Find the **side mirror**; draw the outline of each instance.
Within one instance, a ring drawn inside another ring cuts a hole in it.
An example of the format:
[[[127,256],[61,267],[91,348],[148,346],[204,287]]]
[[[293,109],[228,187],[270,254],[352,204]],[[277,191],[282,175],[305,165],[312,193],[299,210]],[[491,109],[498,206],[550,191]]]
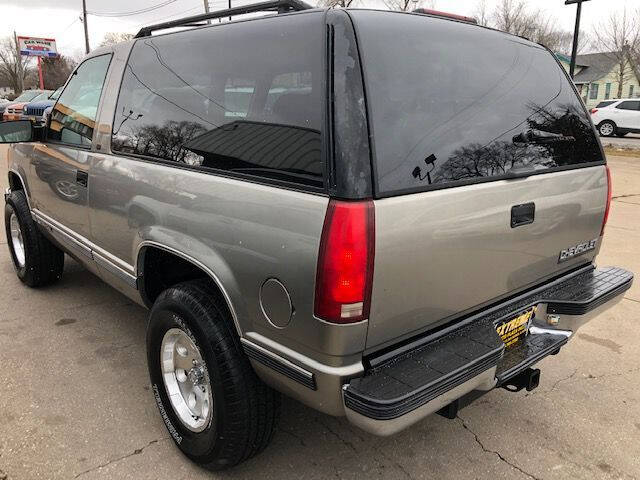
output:
[[[16,121],[0,122],[0,144],[24,142],[29,142],[34,140],[34,130],[31,121],[27,120],[20,120]]]

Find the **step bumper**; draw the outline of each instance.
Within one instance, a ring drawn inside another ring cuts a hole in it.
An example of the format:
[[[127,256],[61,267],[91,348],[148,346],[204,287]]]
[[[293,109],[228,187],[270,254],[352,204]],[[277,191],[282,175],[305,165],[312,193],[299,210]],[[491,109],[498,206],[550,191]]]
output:
[[[509,302],[476,315],[462,327],[447,330],[439,337],[409,351],[388,359],[343,386],[343,400],[348,421],[375,435],[390,435],[403,429],[473,391],[490,391],[549,355],[558,353],[580,327],[622,299],[625,291],[631,287],[634,274],[618,267],[606,267],[599,269],[592,269],[542,286]],[[496,324],[536,306],[535,315],[531,321],[528,335],[507,349],[496,331]]]

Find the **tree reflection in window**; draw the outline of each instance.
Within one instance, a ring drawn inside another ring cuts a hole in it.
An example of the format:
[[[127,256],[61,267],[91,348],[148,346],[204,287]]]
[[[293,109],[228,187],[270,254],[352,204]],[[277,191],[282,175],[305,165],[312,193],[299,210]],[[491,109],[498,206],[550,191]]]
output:
[[[595,139],[590,133],[591,125],[584,120],[584,115],[579,106],[571,104],[554,109],[544,106],[531,104],[527,107],[533,112],[526,122],[526,128],[517,130],[513,129],[497,138],[512,136],[509,140],[497,139],[487,144],[472,143],[456,149],[444,162],[437,166],[433,179],[434,184],[468,180],[476,178],[502,176],[514,168],[529,167],[536,169],[546,169],[576,164],[577,158],[584,162],[596,162],[600,160],[599,148]],[[425,178],[412,175],[420,181]],[[580,143],[575,139],[581,139]]]

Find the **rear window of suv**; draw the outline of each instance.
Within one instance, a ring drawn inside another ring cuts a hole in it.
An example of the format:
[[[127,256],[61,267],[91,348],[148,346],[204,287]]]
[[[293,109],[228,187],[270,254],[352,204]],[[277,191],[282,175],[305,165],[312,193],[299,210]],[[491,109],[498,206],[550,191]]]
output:
[[[322,157],[323,94],[324,88],[323,62],[325,38],[323,15],[317,12],[240,22],[139,39],[133,48],[125,70],[113,125],[112,151],[185,167],[322,189],[324,184],[324,161]]]
[[[551,53],[542,47],[520,38],[476,26],[414,14],[354,11],[353,16],[363,59],[368,105],[375,151],[376,186],[378,197],[504,178],[508,170],[526,168],[542,172],[604,162],[586,111],[565,74]]]

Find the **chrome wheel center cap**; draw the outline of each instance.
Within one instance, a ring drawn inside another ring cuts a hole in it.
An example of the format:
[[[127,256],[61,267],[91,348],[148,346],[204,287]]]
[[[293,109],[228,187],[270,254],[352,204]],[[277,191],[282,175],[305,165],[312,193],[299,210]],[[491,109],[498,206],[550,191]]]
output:
[[[204,382],[205,376],[204,368],[201,366],[195,366],[188,372],[187,376],[193,385],[194,386],[199,386]]]

